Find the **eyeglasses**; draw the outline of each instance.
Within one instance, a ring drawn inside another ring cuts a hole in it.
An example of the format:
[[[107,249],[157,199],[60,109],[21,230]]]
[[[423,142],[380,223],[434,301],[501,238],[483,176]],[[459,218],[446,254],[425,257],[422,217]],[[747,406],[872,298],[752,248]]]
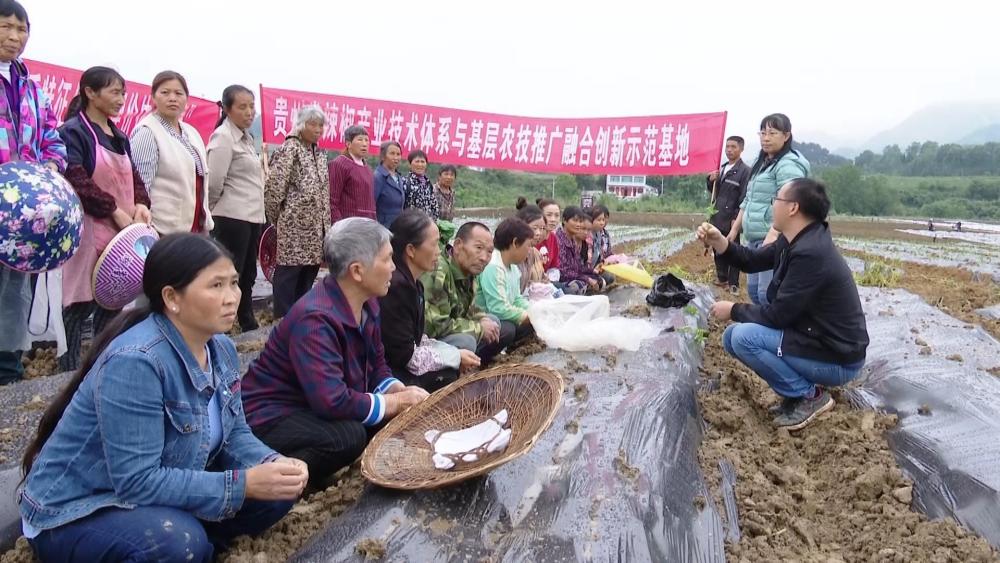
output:
[[[772,197],[771,201],[771,205],[773,206],[775,201],[783,201],[789,203],[798,203],[797,201],[778,197]]]
[[[757,134],[761,137],[775,137],[779,136],[783,134],[783,132],[776,130],[762,130]]]

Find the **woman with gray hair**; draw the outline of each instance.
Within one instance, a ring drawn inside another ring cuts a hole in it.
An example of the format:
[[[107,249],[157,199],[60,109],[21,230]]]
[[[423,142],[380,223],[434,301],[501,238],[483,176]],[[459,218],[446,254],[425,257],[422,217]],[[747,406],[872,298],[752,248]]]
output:
[[[364,159],[368,154],[369,136],[362,126],[351,126],[343,133],[346,146],[343,154],[329,162],[331,224],[348,217],[360,217],[377,219],[374,193],[374,179],[372,171],[367,165]]]
[[[277,265],[272,279],[274,318],[284,317],[295,302],[311,288],[317,276],[322,259],[324,234],[330,225],[329,198],[329,182],[325,153],[317,147],[326,121],[325,113],[317,106],[305,106],[297,112],[292,132],[270,158],[270,174],[265,185],[265,212],[268,222],[275,226],[277,234]]]
[[[405,385],[393,376],[385,359],[378,298],[387,294],[394,269],[390,232],[372,219],[346,218],[331,227],[324,244],[324,254],[331,274],[305,295],[272,332],[262,354],[252,362],[242,382],[243,405],[248,423],[260,440],[283,455],[293,452],[308,465],[311,484],[321,484],[337,471],[359,458],[377,427],[429,396],[425,389]]]

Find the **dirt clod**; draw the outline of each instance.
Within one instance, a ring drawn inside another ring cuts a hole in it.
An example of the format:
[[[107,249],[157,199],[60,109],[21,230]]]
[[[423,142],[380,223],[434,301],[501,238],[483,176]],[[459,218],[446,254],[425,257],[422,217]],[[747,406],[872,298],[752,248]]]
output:
[[[931,416],[932,412],[930,405],[924,404],[919,407],[917,411],[919,415],[924,416]]]
[[[355,547],[355,552],[364,557],[366,561],[375,561],[383,559],[386,555],[387,549],[385,542],[375,539],[368,538],[358,542]]]
[[[569,373],[578,373],[589,372],[591,369],[584,364],[580,362],[574,357],[570,357],[566,362],[564,369]]]
[[[639,469],[629,464],[625,450],[620,450],[618,456],[614,459],[613,464],[616,471],[628,480],[633,481],[638,480],[640,473]]]
[[[582,402],[586,401],[589,396],[589,390],[586,384],[581,383],[575,385],[573,389],[573,394],[577,401]]]
[[[964,359],[961,355],[957,354],[947,355],[946,359],[950,361],[958,362],[959,363],[963,363]]]
[[[624,310],[623,314],[626,316],[644,318],[651,316],[651,312],[650,308],[647,304],[641,303],[630,307]]]

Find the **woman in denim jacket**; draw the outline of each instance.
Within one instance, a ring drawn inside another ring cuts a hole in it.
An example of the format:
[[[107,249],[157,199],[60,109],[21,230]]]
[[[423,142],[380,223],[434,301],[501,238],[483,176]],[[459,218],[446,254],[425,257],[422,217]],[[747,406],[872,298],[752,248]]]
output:
[[[233,342],[221,334],[232,327],[240,299],[239,276],[225,250],[215,241],[197,234],[174,234],[159,240],[148,253],[142,283],[150,306],[120,314],[96,340],[79,371],[42,417],[34,442],[27,448],[23,462],[25,483],[19,497],[24,534],[42,561],[209,561],[236,536],[261,533],[283,517],[304,488],[308,477],[304,462],[282,457],[259,441],[246,425],[241,397],[238,357]]]

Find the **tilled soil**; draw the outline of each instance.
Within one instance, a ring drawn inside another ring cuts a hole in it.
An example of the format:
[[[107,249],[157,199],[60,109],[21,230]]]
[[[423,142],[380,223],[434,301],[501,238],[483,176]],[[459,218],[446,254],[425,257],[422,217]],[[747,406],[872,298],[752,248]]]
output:
[[[895,417],[852,409],[841,400],[835,409],[798,433],[775,429],[765,409],[778,399],[758,377],[725,353],[720,343],[724,324],[711,322],[701,375],[708,384],[703,385],[698,397],[701,413],[709,424],[698,457],[718,507],[723,507],[720,462],[727,461],[736,469],[735,495],[741,539],[726,546],[731,561],[867,562],[872,561],[1000,561],[1000,556],[987,542],[950,521],[931,521],[911,509],[912,487],[899,469],[883,435],[895,425]],[[689,244],[668,263],[681,266],[696,277],[705,277],[712,269],[698,244]],[[732,298],[726,292],[719,299]]]

